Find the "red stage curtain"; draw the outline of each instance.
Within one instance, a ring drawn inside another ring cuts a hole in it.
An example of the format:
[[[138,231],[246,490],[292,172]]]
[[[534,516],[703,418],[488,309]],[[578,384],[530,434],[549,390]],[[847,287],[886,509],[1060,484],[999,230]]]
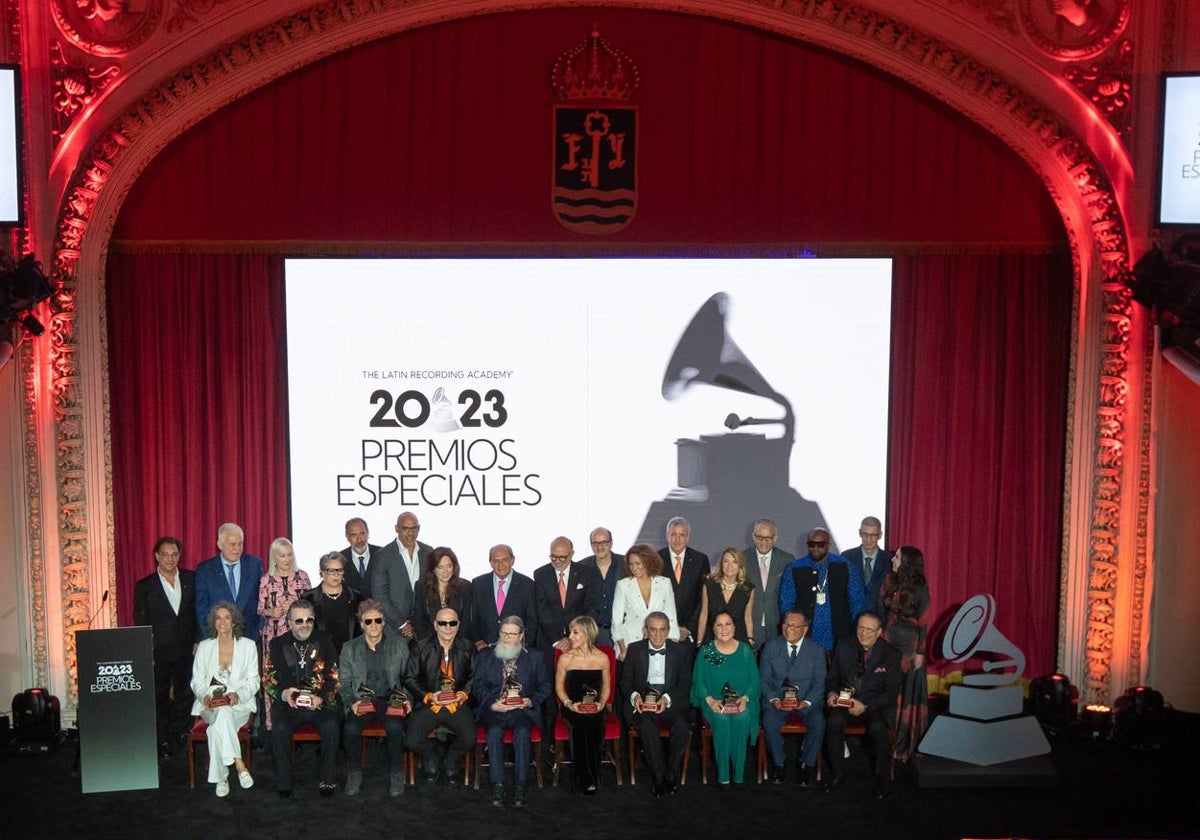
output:
[[[217,527],[228,520],[239,523],[246,532],[245,552],[262,557],[274,537],[287,535],[288,513],[282,259],[262,256],[145,254],[109,256],[108,304],[109,366],[118,611],[122,625],[131,622],[133,585],[155,567],[151,550],[158,536],[176,536],[183,544],[182,566],[189,569],[216,553]]]
[[[912,543],[925,553],[932,599],[931,617],[977,593],[993,593],[997,602],[996,626],[1027,655],[1027,677],[1054,671],[1060,560],[1067,368],[1072,296],[1069,258],[1008,254],[997,256],[902,257],[895,262],[887,534],[889,548]]]

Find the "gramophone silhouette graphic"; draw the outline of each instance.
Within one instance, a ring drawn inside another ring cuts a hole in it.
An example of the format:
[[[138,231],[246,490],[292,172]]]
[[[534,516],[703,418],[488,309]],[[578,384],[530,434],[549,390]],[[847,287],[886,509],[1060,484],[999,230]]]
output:
[[[1032,757],[1050,752],[1050,746],[1037,720],[1023,713],[1023,689],[1017,682],[1024,670],[1025,658],[1022,652],[994,626],[995,600],[990,594],[977,594],[964,603],[947,626],[942,645],[943,658],[956,662],[964,662],[982,653],[1000,654],[1002,658],[986,660],[982,665],[983,673],[964,674],[962,685],[951,686],[949,712],[934,719],[919,746],[918,752],[982,766]]]
[[[686,516],[692,527],[690,544],[709,553],[714,562],[723,546],[748,544],[750,525],[759,517],[769,517],[777,522],[780,548],[794,551],[809,529],[827,524],[817,503],[805,499],[789,485],[789,465],[794,439],[795,417],[789,400],[775,390],[728,336],[724,327],[730,298],[724,292],[715,293],[696,313],[678,342],[663,377],[662,396],[674,401],[695,385],[704,384],[772,399],[785,410],[782,419],[741,418],[731,412],[724,422],[731,433],[677,440],[677,487],[669,491],[665,499],[651,504],[637,539],[655,545],[664,545],[665,525],[672,516]],[[761,434],[737,433],[739,427],[779,423],[785,428],[782,436],[772,440]]]

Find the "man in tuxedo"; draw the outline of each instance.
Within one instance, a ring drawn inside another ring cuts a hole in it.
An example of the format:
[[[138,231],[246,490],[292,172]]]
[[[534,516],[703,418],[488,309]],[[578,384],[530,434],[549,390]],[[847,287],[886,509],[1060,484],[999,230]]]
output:
[[[780,582],[785,571],[795,558],[791,554],[776,547],[777,527],[772,519],[762,518],[755,521],[752,527],[753,547],[745,550],[747,578],[754,584],[757,592],[753,607],[753,619],[754,627],[750,635],[762,645],[779,635],[779,596]]]
[[[342,724],[339,702],[340,683],[336,652],[330,635],[316,629],[312,604],[299,598],[290,605],[287,615],[288,632],[274,638],[269,645],[269,654],[263,681],[265,692],[273,703],[271,711],[271,742],[275,768],[276,790],[282,799],[291,799],[293,779],[291,759],[291,742],[294,731],[303,724],[310,723],[316,728],[320,737],[319,790],[321,797],[328,798],[334,794],[336,764]]]
[[[615,647],[612,635],[612,607],[615,594],[617,581],[625,575],[624,567],[625,561],[624,555],[612,552],[613,538],[610,530],[604,527],[593,528],[589,538],[593,554],[579,561],[582,566],[594,569],[600,581],[600,599],[596,617],[598,628],[597,645]]]
[[[369,569],[369,586],[371,597],[383,603],[388,625],[408,640],[415,636],[411,619],[415,601],[415,589],[423,573],[423,565],[432,547],[418,540],[420,524],[415,514],[405,511],[398,516],[395,527],[397,538],[380,549]]]
[[[772,766],[771,778],[774,783],[781,783],[785,776],[785,754],[781,729],[789,718],[799,718],[807,729],[802,746],[797,781],[804,788],[814,783],[813,775],[823,740],[825,725],[823,703],[826,679],[825,653],[814,641],[805,639],[809,623],[802,612],[790,611],[784,615],[781,636],[775,636],[763,647],[760,662],[762,710],[761,719],[765,741]],[[794,692],[794,699],[784,696]],[[799,706],[789,706],[794,701]]]
[[[704,577],[711,571],[708,555],[689,547],[688,543],[691,529],[687,519],[678,515],[668,521],[666,531],[667,546],[658,551],[663,561],[664,574],[672,584],[675,598],[677,619],[680,625],[679,641],[687,641],[696,637],[699,614],[701,606],[701,592]]]
[[[217,543],[219,554],[198,564],[195,574],[197,628],[206,628],[208,614],[212,606],[223,600],[231,601],[241,610],[244,620],[244,636],[257,641],[261,619],[257,612],[258,590],[263,571],[262,561],[257,557],[243,553],[244,533],[240,526],[230,521],[219,526]]]
[[[782,576],[780,584],[779,608],[781,615],[794,608],[804,613],[811,628],[811,638],[827,651],[832,651],[837,641],[854,636],[854,618],[863,610],[863,587],[860,571],[841,556],[830,552],[831,534],[826,528],[818,527],[810,531],[807,540],[808,553],[791,564]]]
[[[902,683],[901,658],[899,650],[881,637],[882,621],[877,612],[865,611],[856,619],[855,638],[838,641],[826,679],[826,751],[830,766],[825,786],[827,791],[840,786],[845,780],[845,727],[853,719],[866,725],[868,742],[873,752],[877,797],[884,798],[890,793],[891,744],[888,730],[895,724],[898,698]]]
[[[884,578],[891,567],[891,560],[894,553],[880,547],[879,543],[882,533],[881,521],[877,517],[869,516],[862,520],[859,531],[861,546],[847,550],[843,554],[847,562],[853,566],[857,566],[864,584],[864,593],[863,608],[874,611],[880,610],[879,599],[880,589]]]
[[[538,645],[545,655],[552,656],[554,647],[566,650],[570,622],[576,617],[587,616],[597,620],[600,600],[600,582],[593,570],[573,561],[573,544],[567,537],[559,536],[550,544],[549,563],[534,571],[536,610],[539,624]]]
[[[518,615],[506,615],[499,626],[498,640],[493,647],[477,656],[472,690],[480,723],[486,730],[489,773],[493,806],[503,807],[505,803],[504,774],[504,729],[511,729],[515,768],[514,807],[524,807],[532,750],[531,735],[532,727],[540,723],[540,709],[551,693],[551,683],[543,654],[535,649],[526,649],[524,642],[525,623]],[[510,698],[505,686],[511,686],[515,692]]]
[[[182,547],[178,539],[164,535],[154,545],[155,572],[136,582],[133,596],[133,619],[135,625],[149,625],[152,629],[155,691],[159,748],[163,758],[169,757],[175,743],[181,742],[190,728],[193,697],[190,686],[194,648],[197,634],[194,572],[178,568]]]
[[[501,616],[515,615],[521,617],[525,631],[524,640],[528,646],[535,647],[537,643],[537,614],[535,588],[532,579],[514,571],[515,558],[511,547],[505,544],[498,544],[489,550],[489,563],[493,571],[472,579],[472,595],[474,610],[474,626],[471,637],[475,639],[477,649],[481,650],[498,641]]]
[[[369,543],[369,532],[367,524],[363,518],[355,517],[346,522],[345,533],[349,546],[341,550],[345,563],[345,585],[359,592],[363,599],[370,596],[369,576],[372,566],[371,560],[382,551],[381,547]]]
[[[678,780],[682,775],[682,760],[694,726],[694,712],[689,703],[692,679],[692,646],[671,640],[669,618],[665,613],[656,611],[648,614],[644,625],[645,639],[629,644],[619,683],[625,720],[637,728],[645,760],[653,778],[652,795],[656,797],[675,792]],[[668,756],[664,759],[660,734],[662,726],[669,731]],[[647,706],[650,691],[658,692],[655,703]]]

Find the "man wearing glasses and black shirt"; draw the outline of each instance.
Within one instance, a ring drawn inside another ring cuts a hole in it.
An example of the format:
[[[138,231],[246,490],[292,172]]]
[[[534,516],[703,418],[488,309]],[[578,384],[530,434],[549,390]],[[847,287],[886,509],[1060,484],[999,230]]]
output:
[[[832,651],[836,642],[853,636],[855,619],[863,609],[864,589],[860,571],[839,555],[830,552],[831,534],[826,528],[818,527],[810,532],[807,539],[808,554],[794,561],[785,572],[780,582],[779,613],[783,615],[794,609],[803,612],[811,626],[811,638],[827,651]]]
[[[330,635],[316,629],[312,604],[299,598],[288,609],[287,620],[289,631],[272,640],[263,683],[272,702],[272,749],[275,767],[276,788],[281,798],[290,799],[292,795],[291,741],[294,731],[303,724],[310,723],[317,729],[321,742],[319,773],[319,793],[324,798],[334,794],[336,761],[342,726],[338,705],[340,684],[336,652]]]
[[[404,683],[416,706],[408,727],[407,744],[409,749],[423,758],[426,784],[435,784],[440,771],[444,770],[447,785],[452,788],[460,788],[459,762],[474,744],[476,733],[475,717],[467,701],[471,690],[475,656],[475,646],[459,636],[460,620],[455,610],[443,607],[435,614],[434,635],[420,640],[414,647]],[[449,730],[446,739],[430,740],[429,734],[439,728]]]

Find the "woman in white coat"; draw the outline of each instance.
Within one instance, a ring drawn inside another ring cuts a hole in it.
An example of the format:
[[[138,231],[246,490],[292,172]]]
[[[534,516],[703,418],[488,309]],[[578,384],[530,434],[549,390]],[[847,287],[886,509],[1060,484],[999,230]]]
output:
[[[254,782],[243,761],[237,733],[255,711],[257,694],[260,684],[257,650],[254,641],[242,637],[244,618],[238,607],[227,601],[221,601],[211,609],[207,621],[208,638],[200,642],[195,653],[191,685],[195,698],[192,711],[208,723],[207,740],[209,759],[208,781],[216,785],[216,796],[222,797],[229,795],[228,766],[234,764],[241,788],[250,788]]]
[[[627,646],[643,638],[645,617],[650,613],[657,611],[665,613],[669,619],[672,636],[678,631],[674,594],[671,582],[662,575],[662,559],[652,547],[646,544],[638,544],[627,551],[625,560],[627,576],[617,581],[612,610],[612,636],[617,649],[618,660],[624,660]]]

